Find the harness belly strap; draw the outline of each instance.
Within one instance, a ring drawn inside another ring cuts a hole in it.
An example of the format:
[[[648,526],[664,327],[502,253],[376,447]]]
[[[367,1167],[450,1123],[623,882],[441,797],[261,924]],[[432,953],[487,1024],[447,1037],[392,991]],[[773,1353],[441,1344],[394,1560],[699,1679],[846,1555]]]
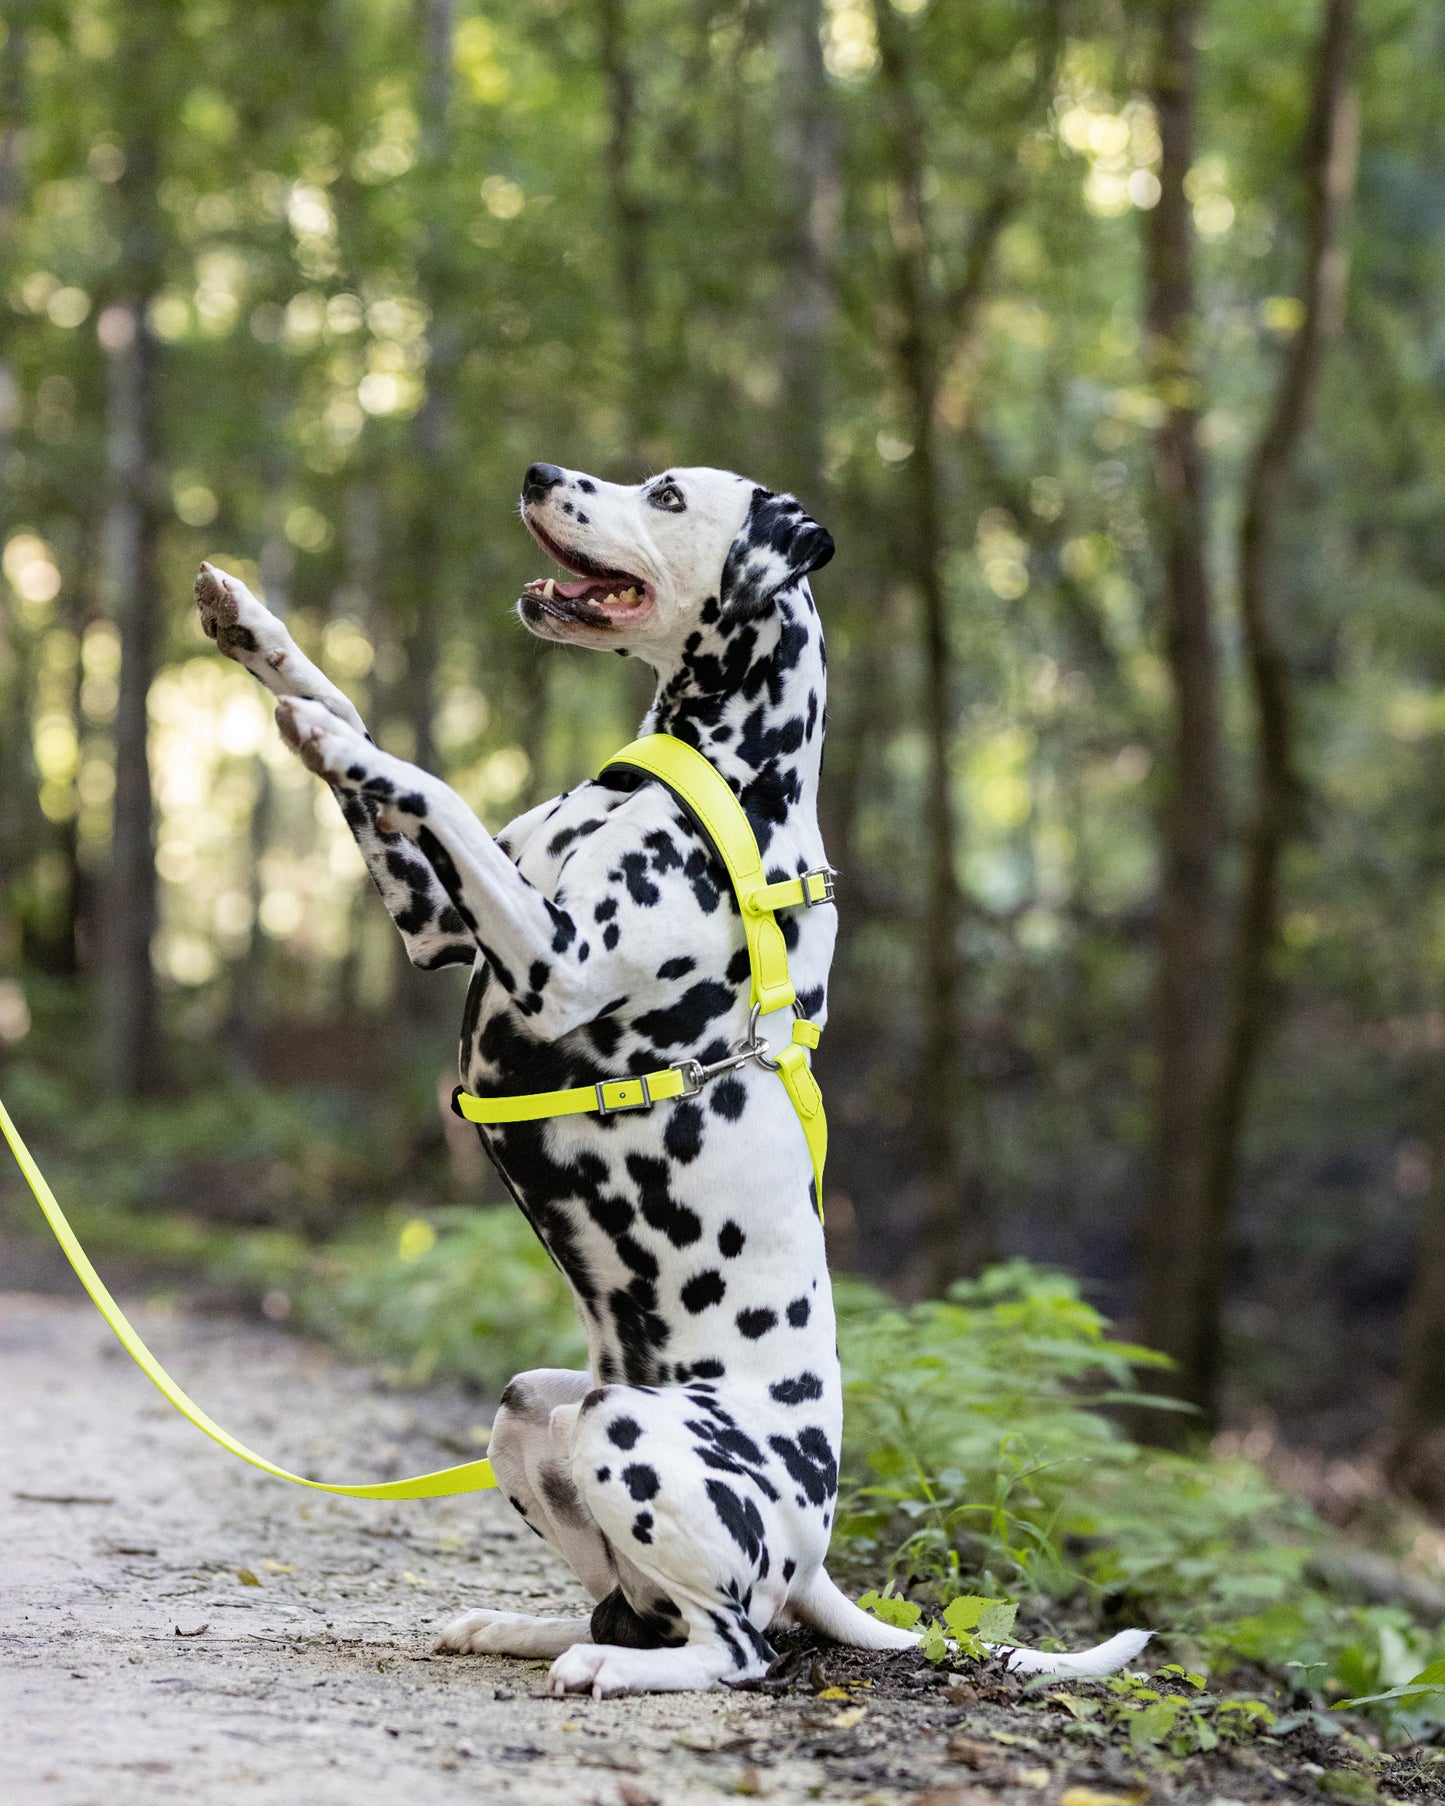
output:
[[[694,1061],[649,1074],[554,1092],[482,1098],[458,1088],[453,1097],[453,1110],[474,1124],[499,1125],[581,1113],[607,1114],[693,1094],[705,1080],[751,1060],[777,1072],[799,1118],[813,1167],[816,1207],[821,1220],[827,1129],[821,1094],[807,1058],[819,1043],[821,1029],[805,1018],[795,1017],[790,1041],[777,1051],[756,1036],[757,1017],[796,1003],[784,938],[774,912],[782,908],[813,907],[834,901],[833,873],[823,867],[783,881],[767,883],[758,842],[738,798],[707,756],[672,735],[658,734],[643,737],[618,752],[603,768],[629,767],[661,781],[678,799],[717,851],[738,901],[751,973],[749,1034],[729,1058],[705,1069]]]

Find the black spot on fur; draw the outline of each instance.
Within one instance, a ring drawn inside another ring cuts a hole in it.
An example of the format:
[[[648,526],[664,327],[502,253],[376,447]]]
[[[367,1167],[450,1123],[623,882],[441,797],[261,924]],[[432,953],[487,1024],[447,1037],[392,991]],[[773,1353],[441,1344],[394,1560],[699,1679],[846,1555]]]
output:
[[[735,1221],[728,1219],[718,1232],[717,1243],[720,1253],[726,1258],[734,1258],[741,1253],[746,1241],[745,1233]]]
[[[769,1388],[770,1396],[779,1403],[790,1406],[813,1401],[822,1397],[823,1385],[818,1376],[810,1371],[806,1371],[796,1376],[772,1383]]]
[[[658,1493],[660,1484],[655,1469],[645,1463],[632,1463],[622,1470],[621,1479],[633,1499],[640,1502],[651,1500]]]
[[[705,1489],[719,1519],[730,1536],[750,1562],[756,1563],[763,1547],[764,1529],[760,1512],[752,1499],[742,1496],[724,1481],[710,1478],[705,1481]]]
[[[664,1135],[664,1145],[668,1153],[680,1164],[689,1164],[701,1152],[703,1118],[702,1111],[694,1101],[684,1101],[675,1104],[669,1115]]]
[[[608,1426],[607,1434],[610,1441],[620,1449],[629,1450],[635,1446],[641,1434],[641,1427],[633,1418],[624,1416],[616,1419]]]
[[[736,1121],[740,1119],[746,1106],[747,1098],[746,1088],[736,1076],[728,1075],[715,1083],[710,1089],[709,1104],[714,1114],[727,1121]]]
[[[757,1340],[776,1326],[778,1321],[776,1313],[772,1310],[764,1307],[747,1308],[737,1314],[736,1323],[740,1333],[749,1340]]]
[[[635,1540],[641,1543],[648,1544],[652,1542],[653,1515],[649,1512],[644,1511],[638,1513],[634,1519],[632,1527],[632,1535]]]
[[[810,1315],[810,1302],[807,1296],[800,1296],[790,1302],[787,1308],[787,1321],[793,1328],[801,1328],[807,1325]]]
[[[646,1223],[666,1236],[675,1248],[687,1247],[699,1240],[702,1233],[702,1225],[697,1213],[673,1200],[668,1186],[669,1168],[665,1161],[634,1153],[627,1158],[627,1170],[639,1189],[639,1207]]]
[[[704,1310],[720,1302],[726,1293],[726,1285],[720,1273],[715,1269],[707,1269],[695,1275],[682,1286],[680,1296],[684,1307],[692,1314],[699,1314]]]
[[[660,1048],[692,1045],[698,1041],[711,1023],[732,1009],[735,999],[732,988],[713,980],[703,980],[689,988],[674,1005],[640,1014],[633,1025]]]
[[[777,1434],[769,1438],[769,1445],[782,1461],[790,1477],[803,1491],[813,1505],[822,1505],[835,1493],[837,1480],[836,1460],[824,1432],[814,1425],[799,1432],[795,1441]]]
[[[657,974],[658,979],[673,979],[685,976],[695,968],[696,962],[693,958],[686,956],[678,956],[667,960],[658,967]]]

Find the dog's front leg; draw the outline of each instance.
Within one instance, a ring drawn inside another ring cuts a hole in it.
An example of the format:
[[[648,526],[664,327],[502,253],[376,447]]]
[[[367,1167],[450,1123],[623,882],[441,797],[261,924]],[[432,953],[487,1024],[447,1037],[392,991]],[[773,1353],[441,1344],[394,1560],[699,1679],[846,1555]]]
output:
[[[550,1040],[591,1019],[606,1001],[604,961],[589,964],[573,918],[530,883],[457,793],[439,779],[376,748],[316,702],[283,699],[276,715],[283,737],[308,767],[336,788],[350,821],[357,810],[369,810],[380,832],[407,837],[411,859],[419,852],[445,893],[454,916],[539,1039]]]
[[[322,708],[355,735],[371,743],[361,716],[347,696],[299,649],[283,623],[236,578],[211,565],[203,563],[194,590],[203,628],[225,655],[243,666],[279,699],[298,699]],[[476,945],[427,862],[395,832],[386,832],[377,824],[378,804],[355,793],[340,796],[345,817],[381,896],[402,935],[411,963],[426,970],[475,959]]]

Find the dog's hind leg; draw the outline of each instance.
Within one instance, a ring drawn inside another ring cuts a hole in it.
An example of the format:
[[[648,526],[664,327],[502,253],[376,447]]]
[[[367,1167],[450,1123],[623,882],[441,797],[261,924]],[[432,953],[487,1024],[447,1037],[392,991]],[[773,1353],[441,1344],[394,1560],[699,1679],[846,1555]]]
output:
[[[603,1601],[617,1585],[617,1574],[606,1542],[569,1476],[567,1461],[557,1445],[571,1446],[566,1432],[592,1382],[585,1372],[538,1370],[516,1377],[504,1391],[491,1435],[489,1455],[500,1489],[524,1521],[562,1556],[594,1599]],[[545,1618],[498,1610],[480,1610],[459,1617],[445,1626],[434,1646],[434,1651],[552,1658],[592,1635],[590,1618]]]

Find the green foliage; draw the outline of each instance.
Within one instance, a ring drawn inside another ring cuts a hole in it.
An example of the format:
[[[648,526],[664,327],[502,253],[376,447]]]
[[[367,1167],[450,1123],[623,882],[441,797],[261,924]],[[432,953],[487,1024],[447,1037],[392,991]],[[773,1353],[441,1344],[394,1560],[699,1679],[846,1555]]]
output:
[[[1173,1664],[1163,1667],[1152,1685],[1130,1675],[1114,1676],[1089,1696],[1067,1691],[1050,1694],[1048,1698],[1071,1714],[1082,1737],[1108,1737],[1125,1742],[1135,1755],[1176,1759],[1247,1741],[1276,1725],[1276,1715],[1264,1701],[1244,1695],[1217,1695],[1207,1690],[1206,1677]]]
[[[400,1362],[408,1379],[421,1382],[436,1374],[467,1379],[495,1392],[515,1373],[536,1366],[584,1366],[586,1346],[571,1293],[527,1224],[512,1207],[394,1220],[383,1240],[374,1236],[334,1246],[300,1295],[303,1314],[316,1327],[333,1329],[348,1346]]]
[[[1009,1633],[985,1621],[980,1579],[998,1595],[1009,1589],[1045,1606],[1084,1600],[1127,1621],[1157,1626],[1164,1639],[1224,1672],[1241,1661],[1292,1671],[1316,1705],[1347,1696],[1396,1736],[1445,1720],[1445,1701],[1431,1659],[1445,1653],[1445,1629],[1432,1638],[1397,1609],[1346,1606],[1311,1582],[1305,1567],[1328,1533],[1303,1507],[1285,1497],[1249,1462],[1162,1454],[1131,1442],[1101,1407],[1140,1403],[1132,1372],[1159,1357],[1110,1339],[1106,1325],[1067,1277],[1011,1262],[953,1290],[949,1300],[900,1309],[855,1280],[838,1285],[845,1382],[845,1445],[837,1540],[857,1566],[881,1565],[915,1592],[943,1603],[947,1631],[993,1641]],[[1160,1705],[1131,1735],[1169,1744],[1196,1736],[1177,1707]],[[878,1615],[913,1628],[924,1615],[890,1589],[867,1597]]]

